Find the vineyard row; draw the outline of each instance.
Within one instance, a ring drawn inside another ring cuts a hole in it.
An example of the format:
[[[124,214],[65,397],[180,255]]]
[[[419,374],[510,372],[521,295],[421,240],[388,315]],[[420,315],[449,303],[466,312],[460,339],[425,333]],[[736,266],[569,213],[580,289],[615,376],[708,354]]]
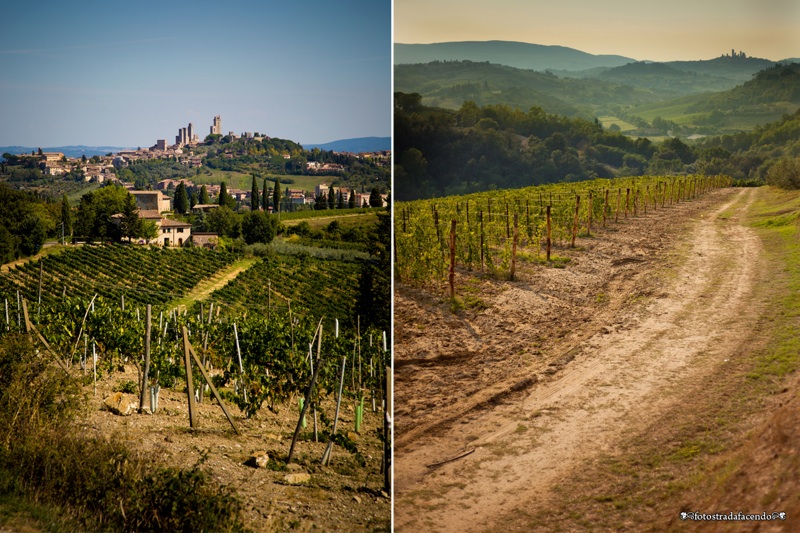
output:
[[[675,204],[695,199],[713,190],[730,185],[730,178],[723,176],[689,176],[684,177],[647,177],[592,181],[575,184],[558,184],[514,190],[494,191],[466,196],[404,203],[396,205],[395,236],[395,270],[397,278],[402,281],[422,284],[439,282],[450,276],[455,265],[459,264],[470,270],[479,270],[513,277],[518,247],[530,249],[538,258],[541,253],[548,262],[553,244],[574,246],[577,236],[591,236],[593,229],[645,214],[650,210],[663,209]]]

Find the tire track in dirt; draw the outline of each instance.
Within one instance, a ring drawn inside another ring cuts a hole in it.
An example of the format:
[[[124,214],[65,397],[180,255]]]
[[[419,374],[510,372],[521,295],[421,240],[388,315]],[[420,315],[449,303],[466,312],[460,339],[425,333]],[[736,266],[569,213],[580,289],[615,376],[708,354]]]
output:
[[[665,282],[668,290],[632,316],[624,328],[613,324],[596,333],[589,332],[570,353],[574,358],[553,380],[532,386],[530,395],[514,403],[505,402],[464,417],[461,424],[451,423],[450,431],[432,432],[406,440],[395,461],[405,478],[398,480],[395,508],[395,530],[406,531],[416,528],[440,531],[479,531],[496,529],[493,519],[514,509],[531,508],[588,456],[611,449],[629,432],[643,427],[667,407],[680,401],[680,383],[689,377],[710,376],[747,334],[748,313],[744,313],[756,276],[760,242],[752,230],[739,224],[735,218],[720,218],[723,211],[744,211],[754,199],[753,190],[740,190],[723,205],[695,223],[683,243],[685,260]],[[466,450],[453,448],[452,442],[468,443],[475,451],[463,459],[428,468],[449,446],[452,458]]]

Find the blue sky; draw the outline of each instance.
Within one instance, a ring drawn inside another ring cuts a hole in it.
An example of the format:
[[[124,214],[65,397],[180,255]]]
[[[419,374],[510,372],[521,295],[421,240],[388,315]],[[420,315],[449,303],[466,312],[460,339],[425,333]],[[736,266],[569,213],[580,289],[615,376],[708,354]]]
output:
[[[426,43],[471,40],[503,40],[572,47],[592,54],[618,54],[636,59],[661,61],[713,59],[732,49],[775,61],[800,57],[800,0],[559,0],[555,1],[491,0],[395,0],[394,39],[400,43]]]
[[[34,4],[6,1],[0,21],[0,145],[49,146],[69,145],[150,146],[159,138],[172,143],[179,128],[191,122],[201,138],[207,134],[214,115],[221,115],[223,132],[258,132],[303,143],[323,143],[344,138],[391,135],[391,0],[365,0],[270,2],[254,0],[208,1],[89,1],[67,2],[51,0]]]

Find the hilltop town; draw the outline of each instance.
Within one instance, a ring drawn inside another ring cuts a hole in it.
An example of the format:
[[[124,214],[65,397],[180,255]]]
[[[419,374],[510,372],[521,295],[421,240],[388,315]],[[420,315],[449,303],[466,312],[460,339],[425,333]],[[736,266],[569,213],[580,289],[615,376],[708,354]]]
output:
[[[166,139],[158,139],[153,146],[90,157],[71,158],[60,152],[44,152],[40,150],[14,156],[15,160],[27,168],[38,168],[45,176],[66,178],[87,183],[117,183],[132,189],[153,189],[170,193],[182,180],[188,188],[195,187],[195,182],[187,177],[193,169],[197,174],[209,157],[233,161],[239,157],[252,155],[260,150],[259,146],[269,145],[273,138],[254,132],[236,133],[232,131],[223,136],[221,116],[213,117],[208,136],[201,141],[192,123],[178,129],[174,144],[168,144]],[[289,140],[292,149],[276,150],[270,145],[267,154],[270,158],[278,157],[293,164],[292,174],[332,177],[307,189],[289,187],[285,198],[290,204],[289,209],[313,205],[317,196],[328,193],[329,186],[334,186],[335,192],[339,194],[338,180],[351,169],[346,163],[327,160],[331,155],[366,163],[386,170],[387,176],[391,158],[390,151],[352,154],[324,153],[318,150],[307,152]],[[151,183],[138,183],[124,179],[131,176],[121,170],[133,167],[142,162],[165,162],[176,163],[187,169],[186,176],[162,179]],[[228,192],[245,205],[250,202],[250,190],[229,186]],[[371,190],[356,192],[356,206],[366,204]],[[206,183],[208,193],[212,199],[218,195],[220,184]],[[353,187],[341,187],[347,203]],[[388,178],[381,190],[385,197]]]

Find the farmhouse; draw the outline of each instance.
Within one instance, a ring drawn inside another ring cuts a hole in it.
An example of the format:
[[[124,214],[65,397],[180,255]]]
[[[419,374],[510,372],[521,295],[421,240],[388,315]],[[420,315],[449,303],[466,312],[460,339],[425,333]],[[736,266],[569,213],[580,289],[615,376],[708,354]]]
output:
[[[182,246],[190,240],[192,224],[164,218],[158,223],[160,236],[157,243],[163,243],[164,246]]]

